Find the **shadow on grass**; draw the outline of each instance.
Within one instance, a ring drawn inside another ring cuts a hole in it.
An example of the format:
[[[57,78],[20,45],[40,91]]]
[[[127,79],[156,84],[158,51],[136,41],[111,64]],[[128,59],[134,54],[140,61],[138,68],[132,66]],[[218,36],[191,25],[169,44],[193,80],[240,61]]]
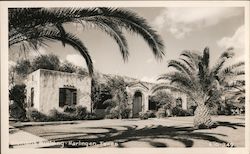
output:
[[[76,145],[71,143],[94,143],[99,144],[105,142],[112,142],[117,143],[117,147],[121,148],[125,147],[124,143],[133,141],[144,142],[148,143],[152,147],[168,147],[168,140],[176,141],[184,145],[184,147],[192,147],[194,144],[194,140],[206,141],[211,142],[223,144],[227,144],[228,142],[218,138],[220,136],[222,137],[227,135],[216,133],[203,132],[197,131],[191,127],[187,127],[169,126],[156,125],[146,126],[142,128],[136,125],[129,126],[119,126],[118,125],[119,129],[114,126],[106,127],[81,127],[75,128],[74,132],[59,131],[55,132],[46,132],[35,134],[41,136],[39,137],[54,138],[50,141],[60,142],[64,142],[64,148],[75,148],[86,147],[86,144],[78,144]],[[244,123],[237,123],[223,122],[221,121],[216,123],[219,125],[216,127],[229,127],[235,129],[238,127],[244,127]],[[162,139],[166,141],[164,142],[154,141],[154,139]]]

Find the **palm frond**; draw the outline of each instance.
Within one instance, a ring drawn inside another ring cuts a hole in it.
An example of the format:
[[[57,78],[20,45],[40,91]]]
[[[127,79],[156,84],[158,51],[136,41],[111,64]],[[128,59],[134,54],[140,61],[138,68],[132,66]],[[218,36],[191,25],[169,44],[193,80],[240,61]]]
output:
[[[195,64],[195,65],[198,69],[198,64],[201,59],[201,55],[195,52],[193,52],[189,50],[184,50],[181,54],[180,56],[183,57],[187,57],[185,58],[190,59],[188,60],[192,62],[191,63]]]
[[[60,34],[60,32],[50,31],[45,31],[47,32],[42,31],[44,32],[39,36],[45,39],[62,41],[63,42],[70,45],[74,48],[80,52],[80,53],[84,58],[86,62],[86,64],[88,68],[90,76],[94,75],[93,74],[93,64],[90,56],[87,49],[82,42],[78,38],[73,35],[69,33],[65,33],[65,35],[63,38]]]
[[[209,65],[209,49],[210,48],[206,47],[203,52],[203,55],[201,60],[206,69],[208,69]]]
[[[99,28],[104,31],[114,39],[117,43],[119,47],[124,61],[127,61],[128,59],[129,54],[128,49],[127,41],[121,30],[117,24],[110,21],[109,20],[97,17],[94,17],[90,18],[86,18],[85,20],[86,22],[90,22],[97,26]]]
[[[232,82],[227,84],[226,86],[225,84],[225,88],[229,89],[234,88],[240,88],[245,86],[245,80],[236,80]]]
[[[245,65],[245,63],[241,61],[242,62],[239,62],[237,63],[226,67],[222,70],[221,71],[222,75],[228,75],[232,73],[233,73],[234,70]]]
[[[148,43],[149,46],[152,50],[154,54],[157,59],[161,59],[164,55],[164,47],[163,42],[159,35],[157,34],[155,30],[154,30],[147,24],[146,20],[140,17],[136,14],[130,11],[124,9],[104,8],[99,8],[102,12],[102,13],[105,17],[113,19],[117,21],[121,27],[138,34],[142,36],[144,40]]]
[[[172,75],[174,73],[172,72],[168,73],[162,74],[157,78],[158,82],[160,80],[170,80],[170,75]]]
[[[195,88],[195,84],[192,79],[188,78],[190,77],[185,74],[178,72],[172,72],[164,74],[163,74],[159,76],[157,80],[169,80],[171,85],[173,83],[179,84],[186,87],[186,88],[193,89]]]
[[[128,30],[136,33],[142,36],[152,50],[156,58],[161,58],[164,54],[164,46],[162,41],[160,37],[147,23],[144,19],[140,17],[136,14],[130,11],[124,10],[126,9],[108,8],[57,8],[53,8],[51,9],[41,9],[40,15],[41,14],[46,14],[47,16],[48,17],[41,22],[46,23],[58,23],[77,22],[80,20],[92,22],[94,21],[95,24],[99,21],[103,23],[105,21],[109,21],[108,25],[116,25],[120,27],[122,27]],[[38,16],[40,16],[38,12]]]
[[[217,76],[220,71],[222,68],[226,60],[233,57],[234,55],[233,51],[232,53],[233,48],[229,48],[224,52],[222,53],[216,65],[214,65],[214,66],[211,70],[211,74],[209,75],[213,76]]]
[[[231,47],[232,48],[229,48],[221,54],[220,59],[227,58],[232,58],[234,55],[235,54],[231,51],[235,50]]]
[[[9,11],[9,47],[10,47],[21,42],[27,42],[23,46],[26,50],[28,44],[37,49],[43,42],[44,36],[40,36],[40,31],[51,31],[55,30],[58,31],[58,35],[54,39],[61,41],[63,45],[67,44],[71,44],[75,48],[83,50],[83,44],[77,45],[72,42],[74,40],[80,44],[76,37],[68,36],[62,24],[73,22],[77,23],[81,22],[89,22],[95,25],[100,28],[113,38],[117,43],[120,49],[123,58],[126,62],[129,54],[128,49],[127,42],[122,32],[122,28],[123,29],[139,34],[147,43],[152,50],[154,55],[157,59],[161,59],[164,55],[164,46],[160,36],[147,24],[146,20],[134,13],[130,11],[124,9],[110,8],[18,8],[14,9],[10,8]],[[88,58],[88,56],[82,52],[81,54],[85,56],[84,58]],[[90,65],[89,59],[85,60]],[[72,40],[65,40],[65,38],[70,39]],[[58,36],[62,38],[59,39]],[[37,37],[39,36],[42,38]]]
[[[194,64],[190,61],[187,60],[183,58],[178,58],[185,63],[192,71],[195,71],[195,64]]]
[[[191,97],[191,94],[189,90],[187,89],[182,88],[175,85],[165,84],[167,83],[160,83],[162,84],[158,84],[152,87],[152,91],[151,89],[152,94],[156,93],[158,91],[163,90],[167,90],[167,89],[172,91],[186,93],[186,94],[190,94]]]
[[[227,81],[227,80],[231,81],[233,77],[234,78],[235,78],[245,74],[245,71],[241,69],[243,68],[240,67],[244,66],[244,62],[240,62],[236,63],[232,65],[226,67],[220,71],[218,75],[219,79],[220,82],[222,83]]]
[[[187,67],[183,62],[176,60],[170,60],[168,63],[168,67],[172,67],[185,74],[186,74],[191,78],[193,74],[194,73],[190,70],[191,69]]]

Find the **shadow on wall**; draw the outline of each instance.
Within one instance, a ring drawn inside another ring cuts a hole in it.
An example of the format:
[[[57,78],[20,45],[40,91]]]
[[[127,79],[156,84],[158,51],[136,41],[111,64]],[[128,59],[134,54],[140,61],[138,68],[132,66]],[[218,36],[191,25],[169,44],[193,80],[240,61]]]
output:
[[[114,128],[108,127],[78,127],[77,129],[82,130],[78,132],[52,132],[47,133],[47,132],[36,134],[40,136],[48,138],[53,138],[57,137],[58,138],[51,140],[57,142],[64,142],[64,148],[74,148],[85,147],[85,145],[69,145],[68,142],[83,142],[87,143],[94,142],[98,144],[102,142],[114,142],[118,144],[118,147],[122,148],[124,147],[124,143],[132,141],[141,141],[146,142],[152,147],[168,147],[167,143],[168,139],[182,143],[186,147],[192,147],[194,143],[193,139],[194,140],[207,141],[222,144],[227,144],[228,142],[218,138],[219,136],[223,137],[228,136],[223,134],[217,133],[199,132],[191,127],[184,127],[168,126],[156,125],[146,126],[140,129],[137,125],[130,126],[118,126],[123,128],[119,130]],[[228,127],[233,129],[237,129],[237,127],[244,127],[246,126],[242,123],[218,122],[218,127]],[[153,139],[163,139],[167,142],[154,142]],[[104,132],[100,132],[99,129],[105,130]],[[86,132],[82,131],[87,128]]]

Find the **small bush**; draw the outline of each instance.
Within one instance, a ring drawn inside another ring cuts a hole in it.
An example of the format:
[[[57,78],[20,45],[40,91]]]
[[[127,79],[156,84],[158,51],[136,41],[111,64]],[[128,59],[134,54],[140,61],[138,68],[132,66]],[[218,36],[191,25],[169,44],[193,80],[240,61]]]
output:
[[[122,119],[126,119],[129,118],[130,112],[131,114],[131,109],[129,108],[124,108],[123,110],[122,108],[121,115]]]
[[[76,107],[74,106],[70,106],[66,105],[65,107],[64,105],[63,111],[69,113],[74,113],[76,111]]]
[[[45,114],[41,113],[34,108],[29,108],[26,113],[27,119],[30,121],[37,122],[41,122],[48,121],[48,118]]]
[[[162,118],[166,117],[166,113],[165,109],[161,108],[160,107],[156,114],[157,118]]]
[[[154,111],[150,110],[148,112],[147,110],[148,118],[155,118],[156,116]]]
[[[148,113],[146,112],[139,112],[139,118],[142,120],[148,119],[149,117]]]
[[[22,108],[16,103],[15,102],[9,105],[9,110],[10,116],[16,119],[23,121],[26,119],[26,111]]]
[[[48,115],[49,119],[48,121],[67,121],[74,120],[74,116],[67,113],[61,112],[57,111],[59,110],[53,109],[51,111],[50,109],[49,116]]]
[[[97,120],[99,118],[95,115],[97,114],[91,113],[87,113],[86,117],[85,115],[85,120]]]
[[[76,109],[75,113],[76,119],[80,120],[84,120],[87,114],[87,108],[82,106],[76,106]]]
[[[119,117],[119,111],[117,107],[113,108],[111,108],[109,114],[105,116],[105,118],[112,119],[118,119]]]
[[[182,109],[178,107],[174,107],[172,111],[172,114],[175,116],[188,116],[193,115],[187,111]]]
[[[48,115],[41,113],[35,109],[33,108],[28,109],[27,113],[27,117],[29,121],[41,121],[39,122],[48,121],[64,121],[81,120],[92,120],[97,119],[97,117],[96,115],[92,113],[88,113],[86,107],[80,106],[73,107],[71,106],[67,106],[69,107],[65,107],[64,110],[66,112],[61,112],[56,109],[54,109],[50,110]]]

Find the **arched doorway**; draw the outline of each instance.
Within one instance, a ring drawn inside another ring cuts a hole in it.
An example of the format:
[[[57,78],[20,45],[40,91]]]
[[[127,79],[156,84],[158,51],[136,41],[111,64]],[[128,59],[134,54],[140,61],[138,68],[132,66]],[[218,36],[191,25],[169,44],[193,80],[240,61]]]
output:
[[[139,112],[143,111],[142,110],[142,93],[140,91],[136,91],[138,92],[135,92],[133,100],[133,117],[139,117]]]

